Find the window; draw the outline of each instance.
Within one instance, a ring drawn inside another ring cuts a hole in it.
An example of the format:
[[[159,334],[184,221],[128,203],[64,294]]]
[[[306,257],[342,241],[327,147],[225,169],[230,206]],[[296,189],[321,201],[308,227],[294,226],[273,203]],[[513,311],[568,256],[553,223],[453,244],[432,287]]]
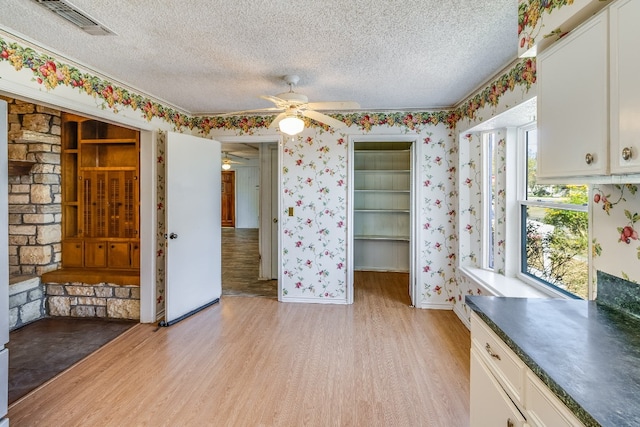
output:
[[[495,243],[495,237],[496,233],[495,224],[496,198],[497,185],[496,174],[496,153],[495,140],[496,138],[494,133],[485,133],[483,136],[484,155],[483,192],[486,196],[483,206],[483,226],[484,252],[483,267],[489,269],[494,269]]]
[[[520,242],[521,252],[521,273],[570,296],[587,299],[589,294],[588,277],[589,268],[588,251],[588,215],[587,210],[588,190],[586,185],[543,185],[536,182],[537,131],[534,126],[522,129],[526,155],[520,157],[520,161],[526,161],[526,166],[521,169],[526,172],[526,178],[521,180],[527,188],[520,188],[519,204],[521,216]]]

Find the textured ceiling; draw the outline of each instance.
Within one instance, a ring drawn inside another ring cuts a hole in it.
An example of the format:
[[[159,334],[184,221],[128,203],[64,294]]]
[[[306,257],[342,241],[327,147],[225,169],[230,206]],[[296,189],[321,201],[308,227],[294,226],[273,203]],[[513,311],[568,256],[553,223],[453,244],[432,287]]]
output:
[[[132,0],[69,0],[73,4],[117,34],[113,36],[91,36],[29,0],[3,0],[0,15],[0,28],[35,43],[192,114],[204,114],[270,107],[270,102],[260,99],[258,95],[275,95],[288,89],[281,79],[284,74],[297,74],[301,78],[296,91],[307,95],[310,101],[330,101],[349,100],[359,102],[363,110],[392,110],[429,109],[454,105],[514,59],[517,54],[517,0],[348,0],[182,0],[178,1]]]

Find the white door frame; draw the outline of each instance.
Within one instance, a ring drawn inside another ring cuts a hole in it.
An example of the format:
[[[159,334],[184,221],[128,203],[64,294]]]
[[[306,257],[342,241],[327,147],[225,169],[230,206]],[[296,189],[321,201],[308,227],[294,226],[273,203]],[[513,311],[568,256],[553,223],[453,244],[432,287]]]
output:
[[[263,159],[261,153],[260,160],[260,177],[261,181],[260,190],[260,217],[259,222],[260,228],[259,245],[261,257],[260,263],[259,274],[260,278],[270,279],[274,274],[271,270],[272,258],[271,240],[267,241],[263,236],[268,231],[270,232],[272,223],[271,210],[265,215],[262,201],[266,190],[271,193],[270,188],[267,190],[264,184],[270,177],[272,171],[265,171]],[[213,136],[216,140],[222,143],[275,143],[278,147],[282,147],[284,141],[282,135],[275,134],[271,136]],[[281,275],[282,274],[280,249],[277,254],[277,262],[278,268],[276,274],[278,285],[278,300],[281,300],[281,288],[282,284]],[[271,195],[271,203],[275,202],[278,208],[278,212],[281,212],[281,202],[280,191],[275,195],[275,199]],[[280,222],[278,222],[278,231],[277,235],[278,243],[278,248],[282,247],[280,228]],[[278,155],[277,164],[282,165],[282,149],[277,150]],[[278,167],[277,176],[278,183],[282,183],[281,168]],[[271,272],[271,275],[267,275],[266,272]],[[268,172],[269,175],[264,176]]]
[[[419,149],[420,145],[416,136],[406,135],[362,135],[349,137],[348,166],[347,221],[347,279],[346,296],[348,304],[353,304],[354,300],[354,235],[353,231],[354,217],[353,209],[354,203],[354,142],[373,142],[377,141],[392,142],[411,142],[411,171],[410,178],[411,186],[410,215],[410,251],[409,274],[409,291],[412,307],[417,305],[419,294],[417,282],[418,276],[416,269],[418,265],[419,247],[419,218],[418,205],[420,186],[415,182],[419,174],[418,168],[419,164],[418,159],[420,155]]]

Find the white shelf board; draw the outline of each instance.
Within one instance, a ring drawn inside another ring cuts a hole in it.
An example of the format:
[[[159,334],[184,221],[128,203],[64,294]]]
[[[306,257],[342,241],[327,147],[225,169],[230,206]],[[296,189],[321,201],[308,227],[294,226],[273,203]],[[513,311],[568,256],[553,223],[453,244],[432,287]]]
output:
[[[353,237],[356,240],[381,240],[400,241],[404,241],[409,242],[411,237],[407,236],[394,236],[374,235],[358,235]]]

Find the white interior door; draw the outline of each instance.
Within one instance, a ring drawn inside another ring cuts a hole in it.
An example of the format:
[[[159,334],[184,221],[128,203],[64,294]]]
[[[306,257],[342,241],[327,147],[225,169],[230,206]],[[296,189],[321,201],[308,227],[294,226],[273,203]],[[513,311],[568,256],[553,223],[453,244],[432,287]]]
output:
[[[259,274],[261,279],[278,279],[278,225],[277,221],[278,217],[278,192],[279,188],[278,175],[278,144],[274,143],[263,143],[260,149],[260,173],[261,177],[260,200],[260,255],[261,257]]]
[[[278,279],[278,266],[279,258],[278,253],[279,249],[278,246],[279,226],[278,222],[279,218],[278,190],[279,186],[278,175],[278,148],[277,144],[269,145],[269,149],[271,156],[271,228],[271,279]]]
[[[169,325],[219,300],[221,292],[221,176],[219,167],[221,163],[220,142],[172,132],[167,134],[166,161],[166,228],[167,232],[165,320],[162,325]]]

